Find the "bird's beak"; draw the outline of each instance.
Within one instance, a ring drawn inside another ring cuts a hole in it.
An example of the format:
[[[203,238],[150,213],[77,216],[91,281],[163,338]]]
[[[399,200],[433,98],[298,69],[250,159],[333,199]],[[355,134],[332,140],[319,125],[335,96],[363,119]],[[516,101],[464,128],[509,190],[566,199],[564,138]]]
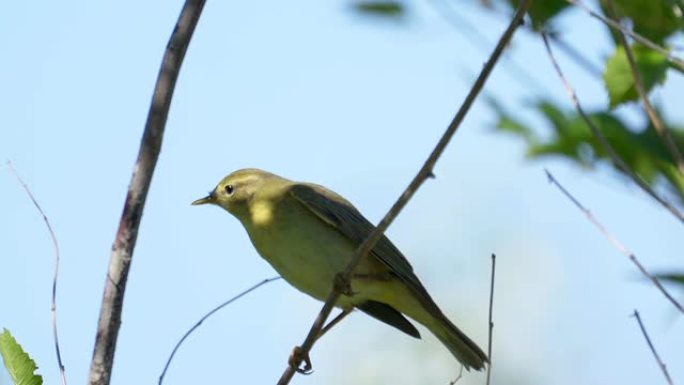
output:
[[[196,200],[191,203],[191,205],[192,205],[215,204],[216,202],[215,195],[213,191],[209,194],[209,195],[203,198]]]

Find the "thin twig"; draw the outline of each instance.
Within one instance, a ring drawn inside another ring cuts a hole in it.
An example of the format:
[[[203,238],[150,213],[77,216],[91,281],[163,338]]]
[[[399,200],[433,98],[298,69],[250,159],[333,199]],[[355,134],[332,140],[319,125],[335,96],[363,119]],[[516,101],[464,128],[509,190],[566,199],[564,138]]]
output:
[[[336,325],[349,315],[353,311],[353,307],[349,309],[344,309],[333,319],[326,325],[322,329],[318,337],[318,339],[322,338],[324,335]]]
[[[499,41],[491,56],[485,65],[466,98],[447,129],[419,171],[386,215],[358,248],[343,273],[339,275],[340,281],[348,283],[351,275],[359,261],[367,255],[381,237],[392,222],[426,179],[434,177],[433,170],[434,166],[463,120],[487,79],[513,34],[522,21],[525,13],[532,0],[523,0],[511,22]],[[335,285],[314,322],[306,338],[299,349],[301,353],[299,357],[307,357],[334,305],[341,294],[343,285]],[[279,385],[284,385],[289,383],[297,369],[296,365],[288,365],[278,382]]]
[[[487,372],[486,385],[490,384],[491,373],[492,367],[492,341],[494,324],[492,320],[493,308],[494,286],[495,278],[496,256],[495,254],[491,254],[491,275],[490,290],[489,307],[488,344],[488,352],[489,362]]]
[[[206,0],[187,0],[184,5],[165,50],[154,91],[138,155],[125,201],[119,225],[113,245],[105,284],[89,378],[90,385],[107,385],[110,381],[118,332],[120,326],[124,295],[127,278],[138,234],[139,225],[150,184],[160,151],[166,122],[173,93],[183,59]]]
[[[684,307],[678,302],[672,296],[662,285],[658,279],[649,272],[646,269],[640,262],[635,255],[631,252],[608,231],[593,215],[590,211],[586,208],[567,190],[561,185],[549,171],[545,169],[549,182],[557,186],[562,193],[573,202],[575,206],[583,212],[587,218],[616,249],[630,260],[646,278],[648,278],[671,303],[684,315]]]
[[[546,33],[542,31],[541,35],[544,42],[547,53],[575,108],[579,114],[589,127],[593,134],[610,157],[616,167],[631,178],[638,186],[669,211],[673,215],[684,224],[684,216],[676,207],[656,193],[647,183],[630,168],[610,144],[607,139],[585,112],[581,105],[577,96],[573,88],[565,77],[552,52]]]
[[[51,305],[51,318],[54,344],[58,366],[60,371],[61,381],[63,385],[67,385],[65,367],[62,361],[59,341],[58,336],[56,295],[57,297],[57,284],[59,272],[60,256],[58,241],[50,223],[46,215],[32,193],[28,186],[15,170],[11,161],[7,161],[7,165],[10,171],[15,177],[21,185],[32,202],[42,217],[47,228],[53,244],[54,254],[54,260]]]
[[[188,330],[176,344],[167,360],[163,370],[159,377],[158,384],[162,385],[164,378],[173,358],[183,342],[188,338],[190,334],[196,330],[203,322],[215,313],[223,308],[260,287],[266,284],[281,278],[282,277],[277,276],[271,278],[265,279],[245,290],[219,305],[207,313]]]
[[[460,368],[459,373],[456,378],[450,381],[449,384],[450,385],[454,385],[462,378],[464,367],[464,365],[461,365]]]
[[[655,358],[659,366],[669,385],[673,385],[674,384],[670,376],[666,366],[660,357],[655,348],[644,326],[639,313],[635,308],[633,315],[636,319],[641,330],[651,351]]]
[[[681,175],[684,176],[684,159],[669,131],[664,126],[662,122],[648,98],[647,92],[644,86],[641,74],[625,34],[620,29],[617,34],[625,50],[626,55],[634,80],[635,87],[641,99],[648,116],[655,130],[663,143],[669,152]],[[619,23],[619,19],[612,0],[605,0],[610,18]]]
[[[647,47],[662,54],[669,61],[674,64],[682,70],[684,70],[684,61],[681,59],[675,56],[670,52],[656,43],[641,35],[635,32],[625,28],[620,24],[592,10],[580,1],[574,0],[565,0],[569,3],[574,5],[588,13],[591,16],[601,21],[613,29],[621,31]]]

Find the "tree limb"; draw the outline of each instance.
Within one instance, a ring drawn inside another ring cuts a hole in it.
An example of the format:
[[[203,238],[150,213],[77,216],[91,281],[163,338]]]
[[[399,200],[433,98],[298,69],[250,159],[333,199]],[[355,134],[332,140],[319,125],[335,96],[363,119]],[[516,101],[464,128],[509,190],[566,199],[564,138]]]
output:
[[[157,160],[160,152],[164,130],[175,86],[184,56],[206,0],[187,0],[184,5],[165,50],[154,91],[137,159],[134,168],[119,225],[113,245],[106,279],[93,355],[89,375],[89,384],[94,385],[108,385],[110,380],[117,338],[120,325],[125,288],[145,202]]]

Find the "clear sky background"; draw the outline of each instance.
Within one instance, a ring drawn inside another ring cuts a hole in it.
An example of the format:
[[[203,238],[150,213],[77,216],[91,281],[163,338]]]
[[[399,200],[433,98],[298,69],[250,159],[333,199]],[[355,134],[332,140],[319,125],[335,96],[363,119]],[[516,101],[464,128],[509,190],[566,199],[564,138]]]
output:
[[[417,171],[457,109],[507,21],[503,14],[487,12],[472,2],[453,3],[489,42],[480,41],[462,24],[456,30],[431,1],[411,10],[415,16],[396,23],[362,18],[350,10],[348,1],[208,2],[184,62],[169,117],[163,147],[146,206],[129,278],[112,384],[155,384],[173,345],[194,322],[215,305],[275,272],[253,249],[239,222],[218,208],[189,206],[226,174],[242,167],[259,167],[292,179],[321,183],[348,197],[373,223],[378,221]],[[675,381],[684,382],[684,320],[545,178],[542,168],[547,167],[654,272],[681,266],[682,225],[635,188],[604,169],[587,173],[559,160],[526,162],[521,141],[493,132],[494,116],[481,97],[434,170],[438,178],[427,182],[388,231],[446,313],[482,346],[486,346],[490,253],[497,253],[493,384],[652,384],[664,382],[630,312],[638,308]],[[92,2],[8,1],[0,15],[0,159],[12,161],[47,213],[59,239],[62,257],[58,304],[61,346],[70,384],[86,383],[108,260],[162,54],[183,2],[145,1]],[[270,384],[280,376],[292,347],[301,342],[322,305],[279,280],[213,316],[181,347],[166,377],[165,384]],[[41,218],[7,168],[0,168],[0,327],[8,328],[37,362],[47,385],[59,383],[50,325],[50,295],[54,252]],[[458,374],[459,364],[424,328],[422,340],[414,340],[364,315],[355,313],[317,344],[312,353],[315,374],[295,377],[296,384],[446,384]],[[521,31],[484,90],[543,131],[544,127],[526,103],[543,94],[571,107],[537,36]],[[609,38],[602,26],[576,9],[559,22],[567,38],[598,63],[609,54]],[[600,83],[558,52],[559,59],[587,107],[606,105],[606,95]],[[655,93],[670,118],[683,122],[681,76],[671,73],[667,89]],[[485,374],[467,373],[462,384],[483,384]],[[510,67],[513,60],[537,81],[526,81]],[[0,384],[10,384],[3,372]]]

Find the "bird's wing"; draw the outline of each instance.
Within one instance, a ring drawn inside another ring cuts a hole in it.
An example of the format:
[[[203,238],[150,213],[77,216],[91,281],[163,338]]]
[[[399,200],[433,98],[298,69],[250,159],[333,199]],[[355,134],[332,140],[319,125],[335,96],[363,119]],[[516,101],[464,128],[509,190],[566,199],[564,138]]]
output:
[[[321,186],[307,183],[299,183],[291,185],[290,194],[322,220],[336,229],[358,246],[363,242],[375,227],[349,202],[337,194]],[[434,304],[426,291],[413,271],[412,267],[408,261],[384,234],[369,253],[387,266],[389,270],[417,294],[420,299],[426,299]]]

